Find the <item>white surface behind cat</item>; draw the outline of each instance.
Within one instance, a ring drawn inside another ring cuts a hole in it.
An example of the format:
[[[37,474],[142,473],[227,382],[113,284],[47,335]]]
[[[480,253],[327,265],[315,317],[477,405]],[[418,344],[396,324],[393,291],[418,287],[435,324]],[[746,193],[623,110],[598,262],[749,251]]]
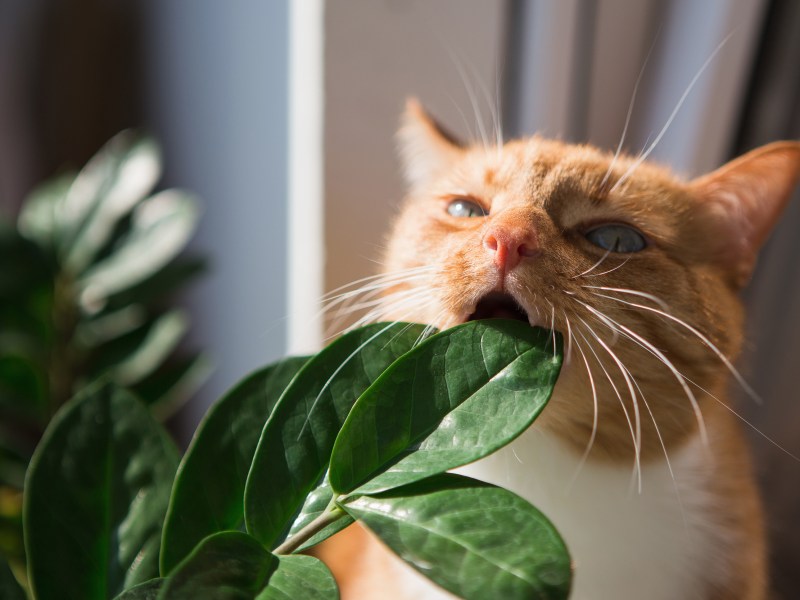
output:
[[[724,581],[725,565],[716,559],[718,548],[733,542],[722,528],[714,527],[714,507],[705,483],[711,481],[713,461],[696,437],[670,456],[675,482],[664,459],[642,464],[642,486],[639,494],[633,463],[628,467],[589,461],[580,466],[580,456],[553,437],[532,427],[513,443],[483,460],[458,470],[462,474],[503,486],[529,500],[553,522],[564,538],[571,554],[575,571],[571,599],[576,600],[667,600],[705,598],[704,582]],[[625,581],[619,581],[619,565],[625,565]]]

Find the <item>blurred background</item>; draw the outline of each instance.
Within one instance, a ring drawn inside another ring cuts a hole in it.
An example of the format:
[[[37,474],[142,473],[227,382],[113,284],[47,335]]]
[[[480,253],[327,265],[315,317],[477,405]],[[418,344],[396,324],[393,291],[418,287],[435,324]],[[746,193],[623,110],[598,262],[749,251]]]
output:
[[[150,132],[163,146],[165,174],[160,185],[188,189],[202,198],[203,216],[189,251],[209,259],[210,272],[179,298],[193,318],[187,345],[209,351],[215,366],[212,376],[173,422],[185,442],[208,405],[246,373],[288,352],[311,351],[323,342],[323,324],[316,316],[320,294],[376,271],[385,232],[403,191],[392,138],[406,97],[416,95],[441,122],[464,139],[474,139],[497,118],[507,138],[536,132],[614,149],[631,112],[624,148],[638,154],[671,122],[651,157],[690,177],[712,169],[734,156],[771,140],[800,138],[800,4],[796,0],[365,0],[234,0],[224,3],[207,0],[0,0],[0,215],[12,220],[35,183],[83,164],[116,132],[130,126]],[[763,253],[746,298],[750,311],[748,346],[741,368],[765,402],[761,407],[743,398],[740,410],[763,434],[800,456],[800,236],[800,203],[796,197]],[[770,516],[776,597],[793,598],[800,583],[800,465],[751,430]]]

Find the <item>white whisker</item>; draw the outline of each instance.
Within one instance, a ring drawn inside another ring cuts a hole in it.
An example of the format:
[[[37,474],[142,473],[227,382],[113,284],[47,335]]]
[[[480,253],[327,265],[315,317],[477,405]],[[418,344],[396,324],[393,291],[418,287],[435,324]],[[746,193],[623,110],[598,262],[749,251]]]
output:
[[[670,310],[668,305],[661,298],[645,292],[623,288],[618,288],[599,286],[581,286],[587,289],[596,289],[633,295],[642,297],[652,301],[666,311]],[[594,295],[615,300],[619,300],[619,298],[596,293]]]

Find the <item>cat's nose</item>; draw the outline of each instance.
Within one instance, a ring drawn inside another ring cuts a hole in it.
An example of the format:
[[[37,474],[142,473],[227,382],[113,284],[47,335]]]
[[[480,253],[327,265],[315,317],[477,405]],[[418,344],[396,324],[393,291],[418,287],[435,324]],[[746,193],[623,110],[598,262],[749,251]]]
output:
[[[500,224],[490,228],[483,237],[483,245],[493,256],[494,265],[503,273],[510,271],[518,265],[523,258],[535,256],[539,254],[537,239],[535,233],[531,230],[519,227]]]

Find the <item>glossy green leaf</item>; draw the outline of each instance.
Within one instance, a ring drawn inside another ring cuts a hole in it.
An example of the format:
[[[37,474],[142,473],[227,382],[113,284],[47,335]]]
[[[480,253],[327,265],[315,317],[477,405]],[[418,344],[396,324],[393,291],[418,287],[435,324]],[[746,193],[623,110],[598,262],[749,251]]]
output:
[[[419,339],[424,327],[420,325],[381,323],[355,330],[345,335],[310,360],[284,394],[263,430],[248,477],[245,495],[245,516],[248,531],[267,546],[274,547],[286,538],[294,521],[303,518],[301,512],[307,496],[322,483],[327,469],[330,452],[337,434],[355,400],[396,358],[409,350]]]
[[[89,313],[102,309],[109,295],[122,291],[146,279],[169,262],[183,249],[196,225],[199,213],[195,200],[186,194],[175,190],[167,190],[145,200],[133,212],[131,232],[124,237],[111,255],[89,268],[79,280],[81,306]]]
[[[157,600],[158,595],[161,588],[166,580],[162,578],[155,578],[135,586],[125,591],[121,594],[117,596],[114,600]]]
[[[157,576],[158,554],[162,524],[178,459],[177,450],[160,425],[154,421],[144,406],[127,392],[107,384],[99,384],[86,389],[62,409],[52,421],[33,457],[26,480],[24,514],[25,541],[32,587],[38,600],[92,600],[112,597],[129,587]]]
[[[263,548],[259,542],[247,534],[236,531],[225,531],[205,538],[184,561],[180,563],[162,587],[158,596],[158,600],[197,600],[201,599],[226,600],[254,600],[266,586],[270,577],[278,567],[278,558]]]
[[[319,560],[309,556],[297,555],[279,556],[279,562],[277,570],[271,576],[267,587],[257,596],[255,600],[335,600],[339,598],[338,588],[332,575],[326,566]]]
[[[186,556],[198,542],[210,534],[229,529],[234,530],[242,527],[244,519],[243,499],[247,475],[263,426],[283,391],[308,358],[303,357],[287,359],[251,374],[214,405],[202,421],[183,459],[176,478],[164,529],[161,554],[161,573],[168,574]]]
[[[111,237],[117,222],[131,211],[154,187],[161,173],[159,148],[151,138],[138,136],[130,131],[124,131],[109,141],[79,174],[65,199],[63,212],[71,216],[63,261],[64,268],[72,273],[80,273],[88,266]]]
[[[326,476],[320,484],[309,493],[297,517],[293,523],[286,539],[290,539],[306,526],[310,524],[313,520],[322,515],[329,506],[333,498],[333,494]],[[330,523],[299,546],[295,552],[300,552],[316,545],[352,524],[354,520],[349,515],[345,514],[338,519]]]
[[[26,600],[26,594],[15,578],[9,566],[1,556],[0,558],[0,597],[4,600]]]
[[[374,496],[363,496],[344,502],[342,507],[381,538],[395,553],[426,577],[466,600],[496,598],[507,600],[536,598],[562,600],[568,597],[571,578],[570,560],[566,547],[553,526],[542,514],[523,499],[506,490],[461,476],[443,474]]]
[[[561,366],[561,354],[553,349],[553,333],[516,321],[493,319],[466,323],[433,336],[397,361],[359,398],[337,438],[331,459],[330,482],[334,490],[340,493],[378,491],[408,483],[461,466],[487,455],[509,442],[526,429],[541,411],[549,399]]]

